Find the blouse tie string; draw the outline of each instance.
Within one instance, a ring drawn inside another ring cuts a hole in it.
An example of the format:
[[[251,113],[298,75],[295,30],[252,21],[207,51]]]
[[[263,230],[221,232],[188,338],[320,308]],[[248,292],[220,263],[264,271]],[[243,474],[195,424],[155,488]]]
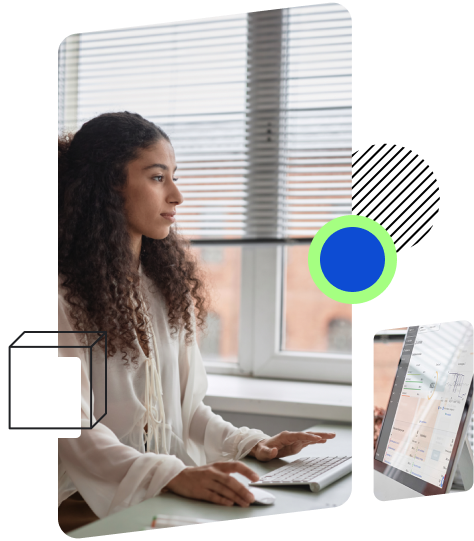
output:
[[[145,402],[146,416],[148,432],[145,432],[145,445],[149,440],[149,434],[153,434],[155,443],[153,452],[159,454],[162,447],[161,453],[169,455],[169,452],[166,446],[166,432],[165,427],[166,423],[165,412],[165,408],[163,402],[163,390],[161,384],[160,360],[154,331],[147,313],[145,304],[143,300],[143,296],[139,293],[145,313],[144,316],[146,325],[150,332],[153,339],[154,352],[156,362],[153,361],[150,351],[146,359],[146,365],[145,370],[146,374],[145,393]],[[133,300],[135,308],[138,304]],[[158,409],[155,407],[158,402]],[[148,445],[146,449],[150,450]]]
[[[148,430],[145,436],[145,443],[147,443],[147,451],[149,450],[159,454],[161,446],[161,452],[165,454],[169,454],[166,444],[166,424],[165,411],[163,399],[163,391],[161,383],[161,374],[158,350],[155,334],[152,326],[149,320],[147,321],[153,341],[154,360],[150,354],[146,359],[146,376],[145,399],[145,405]],[[148,445],[151,435],[154,446],[151,450]]]

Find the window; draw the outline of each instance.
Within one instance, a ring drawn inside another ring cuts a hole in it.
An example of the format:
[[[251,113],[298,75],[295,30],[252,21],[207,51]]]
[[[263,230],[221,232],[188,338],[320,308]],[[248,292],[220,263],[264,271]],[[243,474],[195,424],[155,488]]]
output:
[[[202,246],[193,249],[201,264],[205,267],[206,275],[206,281],[209,285],[212,304],[207,320],[207,328],[205,333],[199,335],[199,345],[204,361],[209,365],[219,365],[219,363],[231,363],[235,366],[238,362],[238,344],[241,286],[241,267],[242,249],[238,246]]]
[[[307,265],[309,246],[298,246],[286,247],[284,256],[285,270],[283,295],[282,340],[281,349],[288,351],[306,351],[351,354],[352,333],[351,329],[352,311],[351,305],[339,303],[329,298],[319,291],[309,275]]]
[[[336,352],[336,351],[347,352],[352,350],[351,322],[347,319],[332,319],[329,324],[328,335],[328,350]]]
[[[211,311],[208,315],[207,320],[208,331],[206,335],[201,338],[200,346],[200,350],[204,358],[216,359],[219,360],[226,357],[224,352],[223,354],[221,347],[222,337],[221,318],[219,314]],[[231,356],[232,361],[236,360],[236,356]]]
[[[316,231],[332,218],[351,213],[351,23],[349,13],[338,4],[324,4],[185,22],[74,35],[64,41],[59,50],[59,129],[77,130],[85,121],[105,111],[133,110],[164,128],[173,142],[179,167],[179,185],[186,201],[179,211],[179,230],[194,241],[194,249],[207,271],[213,300],[206,333],[198,339],[208,371],[297,379],[349,383],[351,379],[351,306],[335,303],[320,293],[310,278],[306,262],[309,244]]]
[[[225,260],[225,249],[222,247],[205,246],[196,250],[198,253],[202,261],[208,264],[223,264]]]

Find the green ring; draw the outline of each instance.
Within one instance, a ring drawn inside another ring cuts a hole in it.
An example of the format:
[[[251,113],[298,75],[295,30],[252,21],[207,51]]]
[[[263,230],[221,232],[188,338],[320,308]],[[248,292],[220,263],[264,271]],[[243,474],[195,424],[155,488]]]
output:
[[[332,220],[322,227],[314,237],[309,249],[308,260],[309,271],[314,282],[325,295],[339,302],[349,304],[358,304],[372,300],[383,292],[391,282],[395,273],[397,264],[397,255],[395,246],[391,237],[385,229],[376,222],[366,217],[355,215],[347,215]],[[348,292],[337,288],[330,283],[323,274],[320,263],[320,255],[324,244],[329,237],[337,231],[348,227],[356,227],[367,230],[375,236],[381,244],[385,254],[385,264],[381,275],[377,281],[367,289],[356,292]]]

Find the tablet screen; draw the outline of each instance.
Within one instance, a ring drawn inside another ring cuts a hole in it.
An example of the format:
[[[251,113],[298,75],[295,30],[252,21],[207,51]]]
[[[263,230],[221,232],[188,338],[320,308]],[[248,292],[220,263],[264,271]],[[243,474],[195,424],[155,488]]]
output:
[[[455,441],[462,418],[473,375],[473,352],[472,327],[466,320],[408,328],[392,392],[377,447],[375,459],[436,487],[443,487],[446,481],[446,475],[455,446]]]

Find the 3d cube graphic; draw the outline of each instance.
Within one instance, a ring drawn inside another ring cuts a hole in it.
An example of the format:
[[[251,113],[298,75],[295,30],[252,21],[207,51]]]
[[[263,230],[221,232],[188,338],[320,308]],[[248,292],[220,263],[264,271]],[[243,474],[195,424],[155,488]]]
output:
[[[78,337],[78,333],[71,331],[23,331],[8,347],[8,366],[6,357],[0,364],[0,380],[3,387],[3,395],[8,394],[8,412],[6,408],[6,400],[0,407],[0,437],[59,438],[79,437],[82,430],[93,429],[107,413],[107,333],[99,331],[88,331],[81,334],[93,334],[99,336],[89,345],[84,345]],[[89,410],[91,414],[88,420],[81,418],[81,397],[84,390],[82,385],[87,385],[89,391]],[[96,384],[104,385],[104,404],[93,404],[92,393],[95,373]],[[98,346],[101,340],[105,340],[104,351]]]

